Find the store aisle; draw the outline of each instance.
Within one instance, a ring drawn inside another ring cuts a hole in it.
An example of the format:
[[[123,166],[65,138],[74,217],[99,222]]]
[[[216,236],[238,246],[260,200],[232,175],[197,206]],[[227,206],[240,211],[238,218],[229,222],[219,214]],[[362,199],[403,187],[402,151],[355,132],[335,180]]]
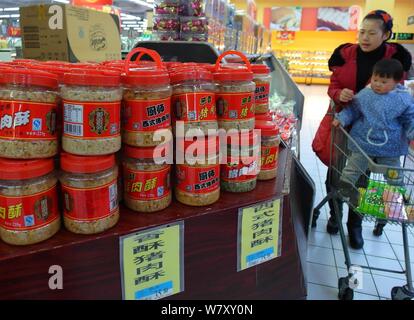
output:
[[[338,278],[346,275],[344,257],[339,235],[332,236],[326,232],[326,225],[328,217],[328,204],[322,210],[316,228],[311,231],[309,240],[308,255],[308,300],[337,300],[337,288]],[[321,120],[327,109],[329,102],[327,95],[327,86],[299,86],[305,97],[305,105],[303,119],[303,127],[301,133],[301,161],[315,182],[316,188],[316,195],[315,206],[326,195],[325,182],[327,168],[317,159],[312,150],[311,145],[313,138]],[[380,237],[375,237],[372,233],[373,223],[363,222],[363,233],[365,244],[362,250],[351,250],[351,258],[355,264],[368,265],[380,268],[401,270],[404,265],[401,227],[386,225],[384,234]],[[395,286],[400,286],[406,283],[405,276],[377,271],[364,270],[363,287],[356,290],[354,300],[367,300],[390,299],[391,289]],[[409,234],[410,250],[413,263],[414,261],[414,230],[410,228]],[[347,210],[344,211],[344,221],[346,221]],[[414,263],[411,264],[414,270]]]

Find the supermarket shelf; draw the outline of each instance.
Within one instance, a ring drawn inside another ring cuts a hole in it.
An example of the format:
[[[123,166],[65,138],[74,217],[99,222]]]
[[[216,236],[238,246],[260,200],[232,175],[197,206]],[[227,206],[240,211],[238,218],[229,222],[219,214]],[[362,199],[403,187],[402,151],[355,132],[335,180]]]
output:
[[[330,79],[323,78],[305,77],[293,77],[293,79],[296,83],[301,84],[309,84],[307,85],[314,84],[329,85],[330,83]]]
[[[280,154],[278,178],[274,181],[260,182],[255,190],[244,195],[223,193],[219,202],[209,207],[193,208],[175,202],[168,208],[158,213],[150,214],[139,214],[122,207],[120,221],[115,227],[99,235],[84,236],[72,234],[63,228],[52,238],[42,243],[30,246],[18,247],[0,243],[0,299],[121,299],[121,285],[119,243],[120,236],[177,221],[184,221],[184,245],[185,291],[167,299],[304,299],[306,295],[306,231],[309,225],[309,219],[299,218],[300,210],[291,210],[291,202],[295,209],[303,197],[304,189],[295,187],[304,185],[303,181],[296,182],[296,176],[290,152],[282,147]],[[283,196],[282,239],[282,256],[241,272],[236,272],[237,250],[237,232],[238,208],[275,198]],[[48,284],[50,275],[48,271],[51,265],[60,265],[63,270],[63,290],[50,290]],[[283,186],[290,183],[291,176],[293,180],[290,194],[283,194]],[[306,205],[312,207],[308,200]]]

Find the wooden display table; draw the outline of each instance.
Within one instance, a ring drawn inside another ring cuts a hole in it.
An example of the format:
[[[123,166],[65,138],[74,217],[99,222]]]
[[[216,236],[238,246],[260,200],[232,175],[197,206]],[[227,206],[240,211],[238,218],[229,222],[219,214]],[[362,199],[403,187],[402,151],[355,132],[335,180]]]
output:
[[[222,193],[220,201],[210,207],[194,208],[175,202],[164,211],[153,214],[138,214],[122,207],[120,221],[115,227],[102,234],[91,236],[82,236],[70,233],[63,228],[52,238],[40,244],[23,247],[10,246],[0,242],[0,299],[122,299],[119,248],[119,236],[177,221],[184,221],[184,267],[185,291],[167,298],[172,299],[304,299],[306,295],[305,271],[302,266],[305,256],[299,251],[304,244],[299,244],[295,230],[296,219],[292,218],[290,200],[290,195],[281,193],[289,184],[291,157],[286,149],[281,149],[279,160],[279,177],[276,181],[260,182],[253,192],[242,194]],[[280,257],[237,273],[237,238],[238,208],[247,206],[279,196],[283,196],[282,241],[282,253]],[[60,265],[63,269],[63,290],[50,290],[48,284],[50,276],[48,268],[52,265]]]

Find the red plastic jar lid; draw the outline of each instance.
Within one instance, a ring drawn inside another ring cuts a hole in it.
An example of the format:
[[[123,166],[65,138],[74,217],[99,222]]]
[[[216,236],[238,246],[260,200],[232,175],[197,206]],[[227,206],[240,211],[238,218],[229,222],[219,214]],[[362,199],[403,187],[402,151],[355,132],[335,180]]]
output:
[[[264,136],[275,136],[279,135],[279,129],[277,125],[274,122],[270,121],[266,121],[260,120],[255,122],[255,129],[260,129],[261,131],[261,135]]]
[[[223,67],[222,69],[215,72],[214,73],[214,78],[215,80],[220,82],[229,81],[251,81],[253,78],[253,72],[249,71],[244,67],[243,68],[239,67]]]
[[[25,65],[36,64],[40,64],[41,62],[37,60],[31,59],[16,59],[10,62],[10,63],[14,65]]]
[[[76,68],[95,68],[99,67],[99,64],[95,63],[83,62],[85,63],[79,62],[75,63],[71,63],[71,67]]]
[[[273,118],[271,113],[269,112],[262,114],[256,114],[255,117],[256,121],[273,121]]]
[[[74,173],[95,173],[107,170],[115,166],[115,156],[114,154],[102,156],[79,156],[66,153],[61,153],[61,167],[63,171]]]
[[[26,68],[16,68],[10,69],[4,68],[0,74],[0,84],[10,84],[26,86],[28,87],[33,86],[43,87],[51,89],[57,89],[58,85],[57,76],[53,74],[47,72],[36,70],[30,70]]]
[[[183,139],[177,138],[177,146],[178,152],[182,152],[182,148],[184,144],[184,149],[186,153],[190,147],[193,152],[192,156],[203,156],[207,155],[209,156],[218,155],[220,148],[220,141],[219,136],[209,136],[207,137],[197,137],[195,140],[189,141],[184,140],[184,143],[183,143]],[[185,153],[184,156],[185,158]]]
[[[122,80],[123,84],[130,86],[139,85],[170,85],[170,80],[168,72],[165,68],[161,69],[150,68],[146,67],[147,68],[138,68],[129,70],[128,74],[124,75]]]
[[[256,74],[269,74],[270,72],[270,68],[263,64],[252,64],[251,67],[253,73]]]
[[[205,63],[207,64],[201,64],[202,67],[211,72],[214,72],[215,70],[215,65],[213,64],[209,64]]]
[[[164,66],[168,69],[169,69],[182,65],[182,63],[180,62],[163,62]]]
[[[73,69],[68,72],[64,74],[63,83],[66,85],[95,86],[102,87],[116,87],[120,85],[120,76],[119,72],[106,70],[87,69],[87,70],[76,68],[78,69]]]
[[[8,159],[0,158],[0,167],[3,168],[0,172],[0,180],[19,180],[30,179],[43,176],[53,171],[54,169],[54,162],[52,158],[47,159],[29,160],[20,160]],[[4,170],[5,167],[8,170]]]
[[[212,73],[208,71],[197,67],[198,68],[186,69],[180,69],[170,74],[171,82],[173,84],[179,83],[184,81],[193,80],[201,80],[212,81],[213,79]]]
[[[105,65],[116,64],[123,65],[125,64],[125,60],[109,60],[101,62],[101,65]]]
[[[72,63],[64,61],[54,60],[49,60],[51,61],[47,61],[42,64],[48,65],[61,66],[68,66],[68,67],[72,66]]]
[[[154,157],[154,152],[156,149],[161,150],[161,155],[159,151],[156,153],[162,157],[163,157],[167,156],[171,151],[172,149],[169,143],[161,145],[160,145],[156,147],[134,147],[126,145],[124,148],[123,152],[126,157],[137,159],[153,159]]]
[[[58,83],[63,83],[64,78],[64,74],[70,71],[70,69],[69,68],[64,66],[65,65],[51,64],[45,64],[41,65],[35,65],[31,66],[32,69],[41,70],[48,72],[55,75],[57,77]]]

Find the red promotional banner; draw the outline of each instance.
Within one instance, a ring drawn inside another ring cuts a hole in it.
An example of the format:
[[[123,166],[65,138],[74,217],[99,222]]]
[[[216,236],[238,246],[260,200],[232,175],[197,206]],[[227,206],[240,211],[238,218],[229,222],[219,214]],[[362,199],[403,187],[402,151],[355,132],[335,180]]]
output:
[[[73,5],[81,6],[98,5],[111,5],[113,4],[113,0],[72,0],[71,3]]]

